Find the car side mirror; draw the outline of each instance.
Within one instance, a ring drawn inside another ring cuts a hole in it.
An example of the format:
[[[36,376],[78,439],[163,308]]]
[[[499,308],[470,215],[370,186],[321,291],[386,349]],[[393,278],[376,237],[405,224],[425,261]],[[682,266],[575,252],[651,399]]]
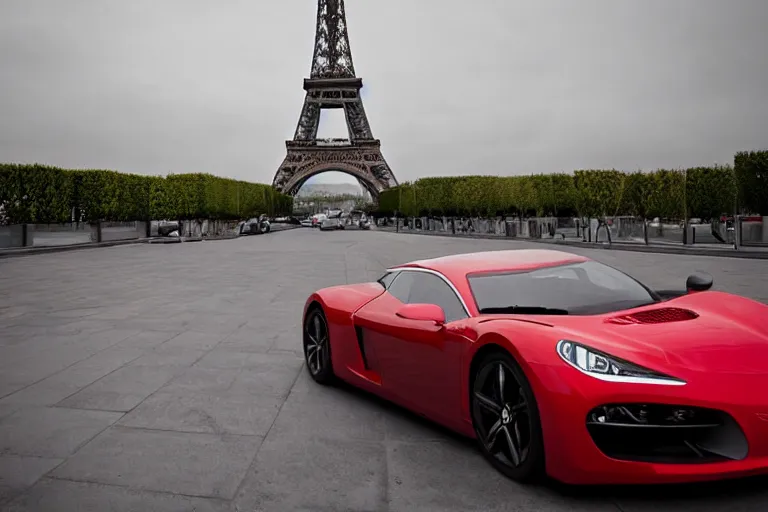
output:
[[[404,304],[395,314],[401,318],[418,321],[432,322],[437,326],[441,326],[445,324],[445,314],[441,307],[433,304]]]
[[[697,273],[689,276],[686,281],[686,288],[688,292],[700,292],[709,290],[713,285],[713,279],[711,275],[703,273]]]

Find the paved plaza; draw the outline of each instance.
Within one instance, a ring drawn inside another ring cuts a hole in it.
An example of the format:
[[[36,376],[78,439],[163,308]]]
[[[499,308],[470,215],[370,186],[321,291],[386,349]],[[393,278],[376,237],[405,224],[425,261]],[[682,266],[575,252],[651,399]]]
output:
[[[301,229],[224,241],[159,245],[142,244],[3,259],[0,267],[0,510],[69,512],[374,511],[697,511],[768,511],[768,479],[666,487],[573,489],[552,484],[525,487],[503,478],[485,462],[472,443],[382,401],[346,387],[326,388],[315,385],[304,368],[300,342],[301,309],[308,294],[320,287],[378,279],[385,267],[410,260],[454,253],[511,248],[544,248],[541,244],[512,241],[472,240],[359,231],[323,232]],[[768,302],[768,260],[754,260],[565,248],[617,267],[658,288],[683,287],[687,274],[700,269],[714,275],[715,288]]]

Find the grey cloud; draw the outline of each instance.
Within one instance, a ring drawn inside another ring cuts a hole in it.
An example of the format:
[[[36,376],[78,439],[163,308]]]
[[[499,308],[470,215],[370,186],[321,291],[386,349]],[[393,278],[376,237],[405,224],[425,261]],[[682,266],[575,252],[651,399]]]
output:
[[[365,82],[364,101],[375,136],[382,139],[384,153],[400,182],[427,175],[482,173],[515,174],[591,168],[647,169],[730,162],[736,150],[768,147],[767,69],[763,53],[768,46],[768,3],[763,0],[484,0],[388,0],[384,2],[346,0],[354,66]],[[303,98],[302,80],[310,70],[316,5],[314,1],[212,0],[2,0],[0,8],[0,161],[42,162],[69,167],[109,168],[137,173],[204,172],[269,183],[284,155],[284,140],[292,136]]]

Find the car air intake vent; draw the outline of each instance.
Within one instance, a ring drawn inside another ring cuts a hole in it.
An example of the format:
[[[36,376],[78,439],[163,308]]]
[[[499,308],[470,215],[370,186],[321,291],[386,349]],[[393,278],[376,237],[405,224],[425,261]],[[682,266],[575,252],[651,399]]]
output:
[[[690,320],[698,318],[698,314],[689,310],[678,308],[661,308],[659,309],[653,309],[627,315],[609,318],[605,322],[622,325],[643,324],[655,324]]]

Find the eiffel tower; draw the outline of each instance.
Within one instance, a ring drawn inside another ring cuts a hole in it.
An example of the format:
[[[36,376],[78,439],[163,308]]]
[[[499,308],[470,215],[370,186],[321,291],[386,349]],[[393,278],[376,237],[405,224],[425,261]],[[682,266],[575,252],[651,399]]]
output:
[[[384,190],[398,184],[381,152],[379,140],[374,138],[359,94],[363,86],[362,79],[356,76],[352,59],[343,0],[318,0],[318,9],[314,53],[310,77],[304,80],[305,99],[293,140],[286,141],[287,155],[275,176],[273,186],[283,193],[294,195],[310,177],[325,171],[341,171],[355,177],[374,199]],[[317,139],[321,109],[343,108],[347,124],[349,139]]]

